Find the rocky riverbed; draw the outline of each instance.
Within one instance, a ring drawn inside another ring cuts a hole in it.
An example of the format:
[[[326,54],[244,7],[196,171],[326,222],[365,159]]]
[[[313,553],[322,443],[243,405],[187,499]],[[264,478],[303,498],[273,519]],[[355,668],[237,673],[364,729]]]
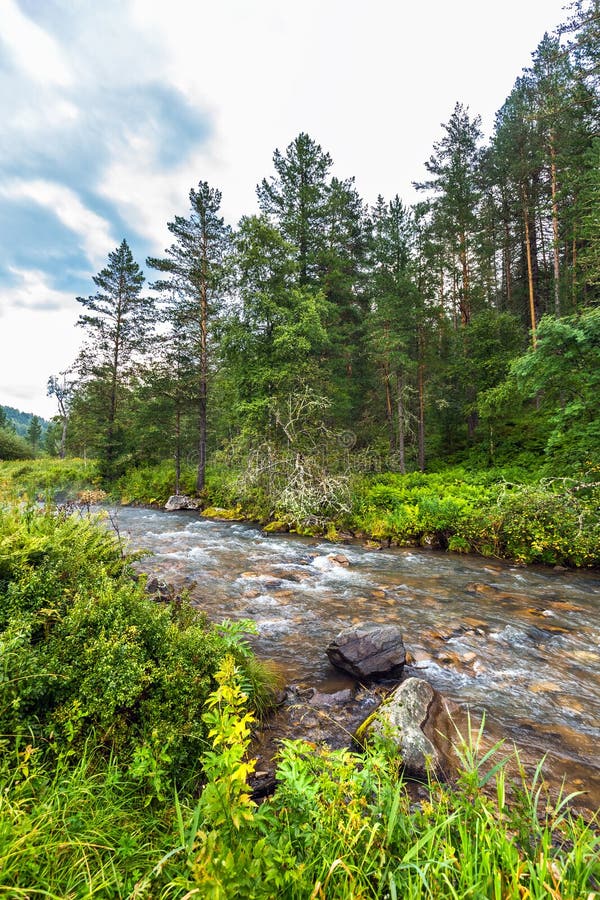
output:
[[[289,702],[290,707],[303,707],[302,715],[324,721],[333,712],[317,698],[357,690],[356,679],[333,668],[325,649],[342,629],[369,623],[399,627],[406,646],[406,675],[421,676],[463,711],[468,707],[475,718],[485,713],[489,735],[518,743],[533,760],[547,752],[547,776],[559,785],[565,775],[568,790],[586,790],[589,804],[600,806],[600,575],[596,572],[569,572],[540,568],[524,568],[487,560],[432,551],[374,550],[353,543],[338,548],[326,542],[276,534],[271,536],[245,524],[204,520],[194,512],[165,512],[141,509],[122,509],[117,512],[118,528],[136,547],[149,549],[155,555],[139,563],[141,569],[189,591],[194,601],[212,620],[250,618],[256,622],[259,634],[251,639],[257,654],[276,663],[286,684],[294,685],[301,702]],[[360,688],[351,703],[365,704],[365,715],[370,707]],[[308,702],[304,691],[316,691],[317,701]]]

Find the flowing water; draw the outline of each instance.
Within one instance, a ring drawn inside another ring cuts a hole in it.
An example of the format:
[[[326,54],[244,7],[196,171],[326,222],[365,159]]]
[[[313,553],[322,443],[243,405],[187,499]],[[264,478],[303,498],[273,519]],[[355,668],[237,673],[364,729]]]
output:
[[[324,651],[328,643],[344,626],[366,622],[396,623],[401,627],[411,662],[409,672],[423,676],[447,696],[478,713],[486,710],[486,720],[494,735],[503,735],[537,756],[548,752],[551,777],[566,775],[568,788],[589,790],[588,805],[600,807],[600,572],[558,572],[540,567],[523,568],[477,558],[437,552],[397,549],[373,551],[357,544],[335,546],[327,542],[284,535],[267,535],[247,524],[208,521],[188,512],[174,513],[126,507],[116,513],[121,534],[129,538],[134,548],[146,548],[154,554],[140,563],[141,568],[190,591],[194,601],[212,620],[250,618],[257,623],[258,635],[251,640],[258,655],[277,662],[287,682],[306,682],[326,692],[346,685],[345,677],[331,667]]]

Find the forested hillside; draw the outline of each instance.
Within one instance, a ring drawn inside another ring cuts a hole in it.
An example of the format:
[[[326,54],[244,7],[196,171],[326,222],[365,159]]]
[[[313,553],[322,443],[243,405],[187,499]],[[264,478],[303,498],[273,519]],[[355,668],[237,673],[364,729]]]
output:
[[[380,199],[370,208],[358,194],[351,174],[335,175],[332,156],[305,132],[274,153],[272,167],[257,187],[259,213],[245,215],[234,230],[220,217],[221,190],[202,181],[189,192],[189,213],[168,223],[173,242],[161,258],[148,258],[146,277],[124,241],[95,280],[96,293],[81,300],[86,348],[66,377],[53,380],[70,454],[99,456],[106,476],[113,479],[134,466],[175,458],[177,470],[190,461],[196,468],[196,489],[204,489],[206,461],[270,459],[284,451],[310,458],[326,449],[331,470],[350,466],[363,471],[428,469],[448,460],[479,466],[517,464],[554,474],[589,471],[598,449],[598,393],[600,186],[598,23],[593,4],[583,3],[559,35],[545,35],[497,116],[493,135],[485,142],[476,112],[456,103],[425,165],[430,177],[416,186],[423,199],[410,208],[398,196]]]
[[[47,448],[53,449],[52,430],[50,434],[50,442],[46,441],[50,423],[31,413],[26,413],[9,406],[0,406],[0,460],[20,459],[33,457],[45,444]]]
[[[37,419],[43,436],[50,423],[32,413],[27,413],[10,406],[0,406],[0,427],[7,427],[13,430],[17,434],[26,438],[32,420]]]

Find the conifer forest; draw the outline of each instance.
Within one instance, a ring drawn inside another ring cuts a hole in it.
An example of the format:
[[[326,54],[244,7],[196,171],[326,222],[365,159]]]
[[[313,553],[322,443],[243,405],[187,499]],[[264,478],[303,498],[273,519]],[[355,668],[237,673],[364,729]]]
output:
[[[162,253],[136,259],[134,236],[124,234],[77,300],[79,351],[62,371],[48,372],[46,390],[56,407],[51,420],[0,404],[0,897],[57,900],[287,900],[598,900],[600,896],[600,172],[600,0],[573,0],[559,29],[545,34],[485,134],[478,111],[457,101],[440,127],[410,204],[397,194],[367,202],[317,134],[283,135],[256,186],[256,204],[234,224],[222,212],[229,185],[199,179],[190,186],[185,212],[172,212]],[[60,215],[96,225],[104,220],[53,186]],[[71,89],[60,60],[51,56],[49,80]],[[8,1],[13,25],[28,17]],[[50,38],[40,25],[36,48]],[[66,103],[57,114],[77,117]]]

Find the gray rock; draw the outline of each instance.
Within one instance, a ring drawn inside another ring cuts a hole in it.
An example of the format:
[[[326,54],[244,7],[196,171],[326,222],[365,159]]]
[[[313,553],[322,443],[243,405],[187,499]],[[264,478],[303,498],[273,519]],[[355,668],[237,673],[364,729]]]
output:
[[[346,555],[339,553],[337,554],[331,554],[327,557],[334,564],[339,566],[346,567],[350,565],[350,561]]]
[[[440,694],[426,680],[411,677],[398,686],[372,715],[366,719],[356,732],[356,739],[363,745],[374,734],[379,734],[391,740],[397,745],[405,773],[412,778],[425,779],[429,771],[437,776],[446,775],[453,769],[452,752],[452,739],[456,736],[449,708]]]
[[[145,587],[146,593],[150,595],[152,599],[158,602],[171,602],[179,599],[176,594],[174,586],[163,580],[159,579],[155,576],[150,576]]]
[[[400,629],[394,625],[365,624],[358,626],[353,626],[340,632],[327,648],[327,655],[332,664],[361,680],[366,680],[379,677],[400,677],[405,663],[405,649]]]
[[[200,504],[199,501],[186,495],[181,494],[177,494],[169,497],[165,505],[164,509],[168,511],[174,511],[190,509],[198,509]]]

